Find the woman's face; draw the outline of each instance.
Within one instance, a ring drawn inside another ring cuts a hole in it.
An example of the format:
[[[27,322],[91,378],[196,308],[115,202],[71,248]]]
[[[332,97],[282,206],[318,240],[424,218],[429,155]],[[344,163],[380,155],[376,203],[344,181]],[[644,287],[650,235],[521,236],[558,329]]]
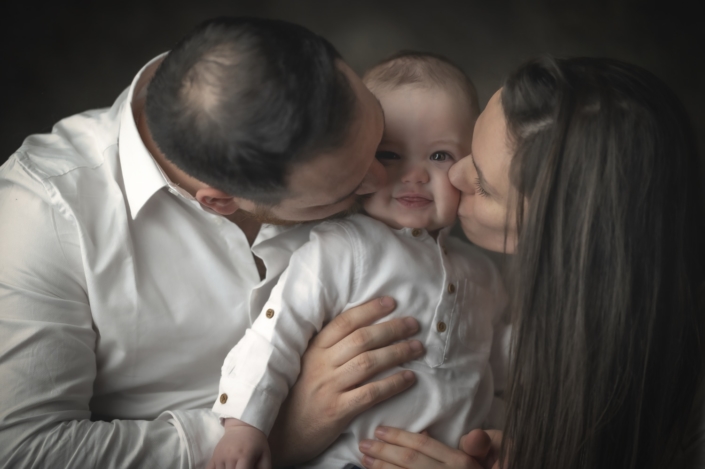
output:
[[[475,124],[471,154],[455,163],[450,169],[449,176],[452,184],[462,192],[458,214],[464,233],[475,244],[486,249],[499,252],[505,252],[505,230],[506,232],[506,253],[513,253],[516,247],[515,202],[509,200],[512,187],[508,176],[513,153],[508,140],[505,118],[500,99],[501,88],[492,97]]]

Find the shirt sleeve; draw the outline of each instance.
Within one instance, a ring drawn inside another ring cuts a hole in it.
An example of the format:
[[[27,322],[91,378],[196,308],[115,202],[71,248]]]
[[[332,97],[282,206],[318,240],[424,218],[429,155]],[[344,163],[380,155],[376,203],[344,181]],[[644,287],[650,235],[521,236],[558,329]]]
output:
[[[223,418],[237,418],[268,434],[290,387],[295,383],[300,370],[300,358],[307,347],[310,339],[333,315],[343,310],[357,283],[354,266],[359,263],[350,238],[342,224],[331,222],[320,225],[313,230],[309,241],[293,254],[288,267],[283,273],[260,314],[246,334],[227,356],[223,365],[218,399],[212,409]]]
[[[64,213],[60,205],[50,200],[41,182],[15,168],[8,179],[11,165],[18,163],[11,160],[0,171],[0,317],[0,457],[4,467],[186,468],[204,466],[222,430],[215,415],[205,410],[166,413],[153,421],[135,420],[91,421],[90,401],[97,372],[95,349],[97,337],[86,292],[78,233],[73,223]],[[201,425],[204,437],[213,441],[188,442],[183,427]]]

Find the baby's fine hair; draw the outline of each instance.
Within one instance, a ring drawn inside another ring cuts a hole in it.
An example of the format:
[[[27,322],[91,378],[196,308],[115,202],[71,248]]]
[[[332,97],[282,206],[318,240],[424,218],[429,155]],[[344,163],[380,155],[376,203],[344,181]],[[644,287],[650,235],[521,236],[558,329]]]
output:
[[[363,81],[372,92],[396,89],[405,85],[433,88],[454,88],[463,95],[475,116],[479,115],[479,106],[477,92],[473,83],[464,71],[449,59],[439,54],[409,50],[402,50],[383,60],[366,71],[363,77]]]

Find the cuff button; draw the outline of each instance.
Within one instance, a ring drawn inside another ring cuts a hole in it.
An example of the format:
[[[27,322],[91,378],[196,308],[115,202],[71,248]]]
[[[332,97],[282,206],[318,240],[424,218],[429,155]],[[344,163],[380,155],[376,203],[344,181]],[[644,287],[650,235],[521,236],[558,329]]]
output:
[[[221,404],[225,404],[227,402],[228,398],[227,394],[225,393],[224,393],[220,395],[219,400]]]

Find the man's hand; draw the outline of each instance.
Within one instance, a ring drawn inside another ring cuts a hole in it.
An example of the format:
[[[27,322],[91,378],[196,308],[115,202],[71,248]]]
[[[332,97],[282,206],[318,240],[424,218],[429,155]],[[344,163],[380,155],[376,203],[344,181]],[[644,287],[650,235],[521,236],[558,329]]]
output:
[[[266,436],[262,431],[237,419],[225,419],[224,434],[215,449],[212,457],[208,464],[206,469],[271,469],[271,456]]]
[[[410,387],[416,381],[413,372],[406,370],[371,383],[363,384],[378,373],[422,356],[424,352],[423,345],[417,340],[394,343],[417,333],[419,326],[414,318],[397,318],[375,325],[371,324],[393,311],[395,304],[391,298],[386,297],[371,301],[340,314],[314,337],[302,359],[301,373],[280,411],[269,439],[273,452],[274,467],[283,467],[312,459],[329,446],[358,414]]]

